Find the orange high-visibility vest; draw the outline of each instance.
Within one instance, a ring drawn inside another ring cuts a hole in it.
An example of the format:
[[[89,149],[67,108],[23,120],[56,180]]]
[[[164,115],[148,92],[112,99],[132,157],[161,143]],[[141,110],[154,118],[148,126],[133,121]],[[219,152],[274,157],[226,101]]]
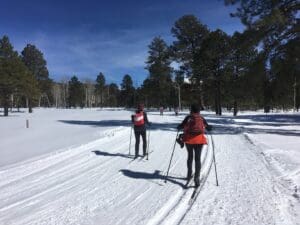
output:
[[[144,125],[145,121],[144,123],[144,113],[142,112],[138,113],[137,112],[134,116],[134,125],[136,126],[140,126]]]
[[[186,134],[184,134],[183,141],[187,144],[207,144],[207,141],[205,135],[203,134],[198,135],[194,136]]]
[[[191,119],[187,122],[184,128],[184,132],[183,141],[188,144],[207,144],[207,142],[206,138],[204,134],[205,127],[203,122],[203,118],[198,114],[193,114]],[[201,132],[198,134],[193,134],[193,133],[191,129],[198,130]],[[196,124],[191,124],[191,122],[195,123],[196,121]],[[198,127],[193,127],[196,126]]]

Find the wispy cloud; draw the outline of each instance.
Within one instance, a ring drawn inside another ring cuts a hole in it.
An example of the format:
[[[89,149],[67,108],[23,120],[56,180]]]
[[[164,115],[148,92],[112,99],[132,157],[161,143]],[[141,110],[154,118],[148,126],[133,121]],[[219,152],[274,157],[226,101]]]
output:
[[[64,75],[77,75],[83,78],[87,77],[94,78],[100,71],[104,73],[109,81],[120,82],[120,76],[123,76],[127,70],[131,71],[138,68],[142,70],[145,66],[145,62],[147,55],[147,47],[153,37],[153,33],[146,30],[120,30],[113,33],[101,32],[92,32],[87,29],[80,29],[66,33],[59,33],[53,34],[45,32],[37,32],[32,34],[32,37],[27,38],[28,42],[36,45],[43,52],[48,64],[49,71],[53,78],[58,78]],[[20,51],[25,47],[26,43],[24,40],[16,40],[15,46]],[[125,71],[121,74],[113,74],[113,71]]]
[[[184,14],[193,14],[197,17],[212,30],[219,28],[230,34],[237,30],[243,30],[242,26],[237,19],[230,18],[229,13],[235,9],[229,7],[225,7],[223,1],[188,0],[140,1],[119,1],[113,0],[109,2],[92,1],[90,5],[81,0],[71,5],[62,3],[59,8],[54,1],[44,1],[37,4],[30,0],[26,2],[19,0],[18,17],[12,16],[8,11],[1,15],[5,20],[0,19],[0,26],[6,31],[17,50],[21,51],[27,43],[35,44],[43,52],[48,64],[51,77],[58,80],[64,76],[77,75],[80,79],[89,78],[94,80],[100,71],[104,73],[108,82],[120,83],[124,74],[128,73],[139,83],[147,76],[147,72],[144,68],[149,44],[155,36],[160,36],[170,43],[174,40],[170,31],[176,20]],[[12,10],[15,8],[14,4],[9,1],[5,6]],[[35,10],[39,12],[39,18],[36,18]],[[22,6],[27,7],[25,12]]]

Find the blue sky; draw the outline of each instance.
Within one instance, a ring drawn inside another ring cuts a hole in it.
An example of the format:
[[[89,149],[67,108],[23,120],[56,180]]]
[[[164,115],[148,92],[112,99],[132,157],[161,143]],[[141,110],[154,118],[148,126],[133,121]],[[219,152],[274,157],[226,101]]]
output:
[[[160,36],[170,44],[173,39],[170,30],[176,20],[186,14],[194,14],[202,23],[207,25],[212,30],[219,28],[231,35],[235,30],[242,31],[243,27],[238,18],[230,18],[229,13],[235,10],[231,7],[225,6],[223,0],[123,0],[76,0],[50,0],[0,0],[1,4],[0,25],[0,35],[8,35],[16,50],[21,51],[29,43],[36,45],[44,54],[45,59],[47,60],[50,77],[58,81],[64,77],[69,77],[76,74],[81,80],[88,79],[95,80],[99,72],[103,72],[108,83],[113,82],[119,84],[126,73],[131,75],[135,85],[140,85],[148,74],[144,68],[147,55],[148,45],[155,36]]]

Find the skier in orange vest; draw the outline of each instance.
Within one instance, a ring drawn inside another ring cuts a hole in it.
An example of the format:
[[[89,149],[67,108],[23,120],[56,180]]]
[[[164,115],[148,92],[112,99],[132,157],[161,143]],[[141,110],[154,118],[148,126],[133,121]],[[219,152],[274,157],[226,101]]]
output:
[[[143,156],[146,156],[147,141],[146,138],[146,123],[149,127],[151,125],[149,121],[148,120],[147,114],[144,110],[144,106],[143,104],[139,104],[136,111],[134,115],[132,115],[132,121],[134,125],[134,130],[136,142],[135,145],[135,157],[133,158],[137,158],[139,155],[139,150],[140,136],[142,136],[143,142]]]
[[[204,134],[205,129],[210,130],[211,128],[206,121],[200,114],[200,108],[197,104],[192,104],[190,111],[190,115],[186,116],[182,123],[178,125],[177,130],[183,130],[183,134],[179,135],[177,142],[183,147],[185,142],[188,155],[187,160],[187,184],[191,180],[192,176],[192,172],[193,156],[195,153],[195,169],[194,180],[196,188],[200,185],[200,179],[199,181],[201,166],[201,153],[203,145],[208,143]]]

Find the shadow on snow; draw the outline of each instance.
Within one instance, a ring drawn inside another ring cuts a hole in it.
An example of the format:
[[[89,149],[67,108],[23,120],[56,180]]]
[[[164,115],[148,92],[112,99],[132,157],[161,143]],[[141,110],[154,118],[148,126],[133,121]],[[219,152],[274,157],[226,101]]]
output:
[[[122,174],[128,177],[135,179],[139,179],[154,180],[160,180],[164,181],[166,177],[160,173],[162,172],[158,170],[156,170],[152,173],[143,172],[139,172],[125,169],[123,169],[119,171],[123,173]],[[185,178],[179,177],[168,176],[167,179],[168,182],[178,185],[184,188],[186,186],[182,183],[177,181],[178,180],[185,180]]]
[[[103,156],[116,157],[131,158],[132,158],[134,157],[127,154],[117,153],[110,153],[102,151],[97,150],[93,150],[95,151],[91,151],[96,155],[99,156]]]
[[[108,120],[96,121],[92,121],[72,120],[57,120],[60,122],[68,124],[77,125],[93,126],[98,127],[112,127],[117,126],[117,127],[121,126],[128,127],[132,127],[132,122],[128,120]],[[161,130],[176,131],[176,126],[177,128],[178,123],[154,123],[151,123],[151,126],[146,128],[149,130]]]
[[[218,116],[209,114],[204,116],[209,124],[213,126],[212,134],[225,134],[234,135],[239,134],[244,132],[257,134],[261,133],[270,134],[277,134],[287,136],[300,136],[300,131],[296,129],[272,129],[271,127],[277,127],[275,128],[294,126],[300,125],[300,114],[292,115],[277,114],[265,115],[243,115],[235,117],[231,116]],[[101,127],[109,127],[118,126],[131,127],[132,125],[131,120],[113,120],[91,121],[69,120],[59,120],[59,122],[76,125],[81,125]],[[154,122],[149,129],[149,127],[146,129],[155,130],[172,131],[176,132],[176,127],[180,124],[176,122],[170,123],[158,123]],[[243,122],[238,119],[245,119],[250,120]],[[260,127],[250,127],[252,126],[262,126]],[[268,129],[269,126],[271,129]]]
[[[300,125],[300,115],[258,115],[230,117],[226,116],[227,117],[219,117],[212,115],[206,115],[205,117],[209,124],[213,124],[213,129],[212,134],[231,134],[233,135],[246,132],[246,133],[261,134],[259,133],[270,134],[275,134],[287,136],[300,136],[300,130],[294,129],[268,129],[268,127],[282,127],[295,126]],[[240,119],[248,119],[251,121],[247,122],[238,121]],[[252,126],[264,126],[262,127],[250,127]],[[231,126],[235,124],[237,126]]]

